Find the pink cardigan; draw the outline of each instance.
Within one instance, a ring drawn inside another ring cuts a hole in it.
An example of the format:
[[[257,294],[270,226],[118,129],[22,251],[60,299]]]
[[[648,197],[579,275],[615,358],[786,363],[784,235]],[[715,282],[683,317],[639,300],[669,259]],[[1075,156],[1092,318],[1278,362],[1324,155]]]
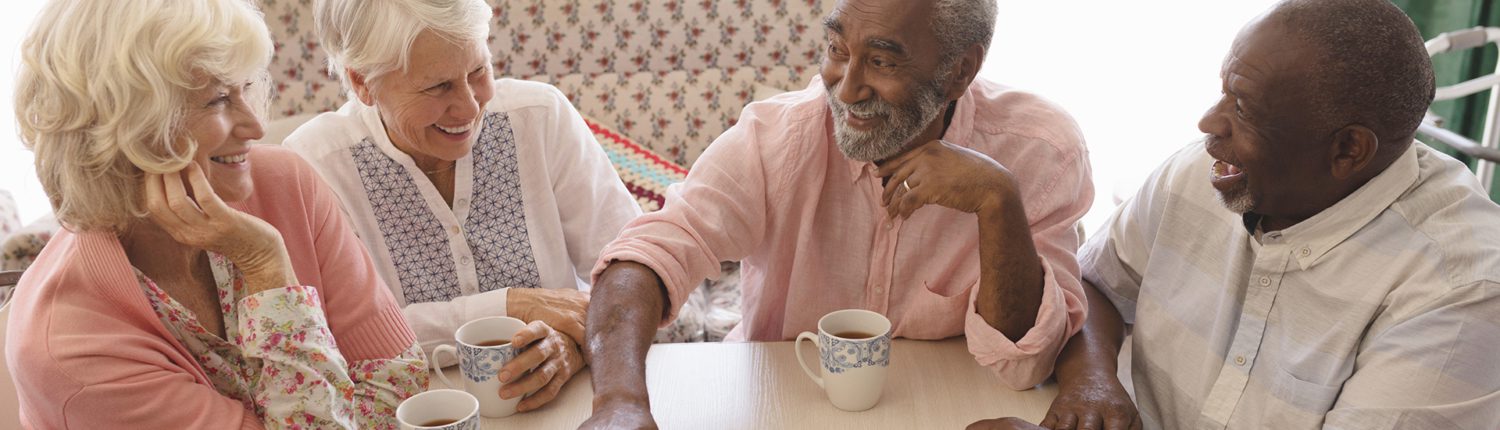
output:
[[[5,353],[19,393],[22,425],[31,428],[209,429],[262,428],[257,417],[236,400],[220,395],[187,349],[166,330],[150,306],[117,237],[111,233],[62,231],[54,237],[23,277],[12,300]],[[256,146],[251,152],[254,196],[234,207],[269,222],[281,232],[300,283],[316,287],[340,352],[348,362],[396,357],[416,342],[388,288],[380,280],[366,251],[348,226],[333,194],[300,157],[280,147]]]

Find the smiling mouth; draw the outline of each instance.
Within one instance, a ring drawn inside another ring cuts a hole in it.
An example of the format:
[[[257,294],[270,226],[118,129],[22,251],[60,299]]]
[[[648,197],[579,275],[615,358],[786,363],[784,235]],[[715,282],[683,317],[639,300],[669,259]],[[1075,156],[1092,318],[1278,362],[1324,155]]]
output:
[[[247,161],[248,157],[248,153],[243,153],[241,154],[209,157],[210,161],[221,164],[225,164],[232,165],[241,164]]]
[[[1222,160],[1216,160],[1212,167],[1213,176],[1217,179],[1234,179],[1244,174],[1244,172],[1237,166]]]
[[[442,133],[450,135],[459,136],[469,132],[473,127],[473,123],[469,123],[461,126],[450,127],[434,124],[433,127]]]

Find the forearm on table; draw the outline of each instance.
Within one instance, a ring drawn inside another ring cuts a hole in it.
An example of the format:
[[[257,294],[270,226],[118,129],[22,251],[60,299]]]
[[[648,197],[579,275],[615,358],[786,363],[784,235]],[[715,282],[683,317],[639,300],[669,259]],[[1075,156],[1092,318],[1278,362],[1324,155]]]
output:
[[[1088,316],[1080,331],[1067,342],[1059,355],[1055,369],[1057,380],[1061,385],[1096,377],[1116,378],[1117,362],[1124,336],[1124,325],[1122,317],[1107,297],[1100,292],[1088,281],[1083,281],[1083,287],[1088,305]]]
[[[657,327],[663,319],[668,301],[666,289],[657,274],[648,267],[634,262],[619,261],[610,264],[600,276],[593,290],[587,320],[587,346],[591,351],[592,380],[595,394],[595,404],[618,399],[647,401],[646,376],[646,357]]]
[[[1021,340],[1035,323],[1043,295],[1044,280],[1041,264],[1019,196],[1010,192],[1000,203],[979,211],[980,261],[980,290],[977,295],[976,310],[985,321],[1013,342]]]

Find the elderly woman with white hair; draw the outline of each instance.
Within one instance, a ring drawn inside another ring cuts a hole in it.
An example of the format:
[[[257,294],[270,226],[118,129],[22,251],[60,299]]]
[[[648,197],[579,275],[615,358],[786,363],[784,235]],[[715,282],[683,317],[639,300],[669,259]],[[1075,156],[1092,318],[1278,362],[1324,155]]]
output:
[[[402,400],[426,388],[425,359],[394,300],[341,213],[335,196],[304,161],[288,150],[249,144],[264,134],[256,112],[267,89],[263,82],[273,47],[261,14],[245,0],[50,0],[23,45],[16,104],[22,139],[35,152],[38,173],[63,227],[23,277],[11,304],[5,353],[19,393],[22,426],[30,428],[395,428],[394,410]]]
[[[510,315],[531,324],[512,341],[526,349],[500,373],[502,399],[531,394],[517,406],[521,412],[543,406],[585,363],[579,346],[583,340],[589,272],[603,246],[641,212],[576,110],[559,90],[543,83],[493,78],[488,39],[492,9],[483,0],[317,0],[315,7],[316,28],[333,70],[343,81],[351,99],[338,110],[315,117],[288,137],[284,144],[308,159],[332,186],[384,278],[403,305],[405,314],[425,351],[453,341],[455,329],[474,318]]]

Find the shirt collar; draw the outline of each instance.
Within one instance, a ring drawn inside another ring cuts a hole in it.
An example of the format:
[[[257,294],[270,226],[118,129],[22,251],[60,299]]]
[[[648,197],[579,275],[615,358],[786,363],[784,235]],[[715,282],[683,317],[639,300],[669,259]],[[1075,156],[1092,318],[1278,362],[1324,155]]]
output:
[[[972,84],[966,90],[964,95],[959,98],[954,105],[955,112],[942,140],[969,148],[969,138],[973,134],[975,105],[975,89]],[[873,178],[876,167],[873,163],[846,159],[852,177],[856,182],[867,172]],[[825,107],[824,111],[829,117],[827,121],[829,144],[835,146],[835,151],[837,151],[833,136],[832,112]],[[826,91],[820,77],[814,79],[814,84]],[[842,152],[837,153],[842,157]]]
[[[1419,174],[1416,143],[1413,143],[1400,157],[1385,170],[1348,196],[1314,216],[1282,231],[1281,235],[1290,243],[1302,245],[1293,255],[1303,270],[1314,264],[1317,260],[1364,227],[1384,211],[1417,182]],[[1250,217],[1245,217],[1247,227],[1254,227]]]

